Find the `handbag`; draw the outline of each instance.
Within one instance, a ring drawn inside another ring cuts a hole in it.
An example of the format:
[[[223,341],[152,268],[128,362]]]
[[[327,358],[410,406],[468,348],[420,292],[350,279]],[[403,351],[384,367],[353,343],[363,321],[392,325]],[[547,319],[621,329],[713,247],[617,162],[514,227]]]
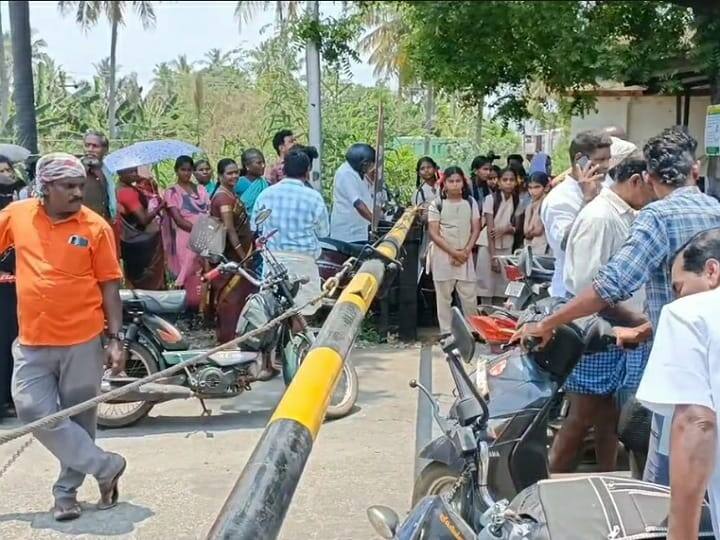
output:
[[[189,248],[195,253],[200,255],[215,254],[221,254],[225,251],[226,239],[226,229],[223,223],[219,220],[205,213],[199,217],[193,226],[191,230],[189,242]]]

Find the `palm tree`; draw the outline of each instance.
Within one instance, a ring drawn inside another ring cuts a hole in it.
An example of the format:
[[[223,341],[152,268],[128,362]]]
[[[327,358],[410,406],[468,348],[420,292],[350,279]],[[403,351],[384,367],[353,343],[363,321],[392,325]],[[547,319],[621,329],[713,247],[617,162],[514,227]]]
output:
[[[38,153],[37,140],[37,128],[34,101],[32,50],[29,11],[29,2],[25,0],[9,2],[9,10],[12,42],[14,82],[14,99],[16,110],[15,120],[16,121],[17,143],[34,153]]]
[[[188,75],[192,74],[194,68],[195,62],[189,62],[186,54],[179,55],[175,60],[170,62],[170,67],[181,76]]]
[[[142,24],[145,29],[152,27],[156,20],[155,12],[151,1],[130,1],[132,2],[114,0],[96,1],[66,1],[62,0],[58,3],[61,13],[66,14],[74,10],[76,22],[86,29],[95,25],[104,14],[111,26],[110,73],[110,79],[108,99],[108,128],[111,138],[115,136],[116,97],[117,47],[118,27],[125,24],[125,13],[129,4],[139,17]]]
[[[410,30],[397,6],[385,3],[374,5],[365,11],[364,23],[372,29],[361,38],[358,45],[363,52],[369,54],[369,60],[374,66],[374,76],[379,77],[394,76],[398,78],[398,91],[401,95],[404,87],[411,82],[411,77],[409,57],[403,45],[404,37]]]
[[[239,51],[237,48],[224,53],[218,48],[214,48],[204,54],[205,59],[201,61],[201,64],[205,65],[207,69],[211,71],[232,66],[236,63],[236,55]]]
[[[278,0],[265,0],[259,1],[239,0],[236,5],[235,12],[235,16],[238,21],[239,27],[252,21],[259,11],[265,11],[274,6],[276,22],[282,26],[287,22],[298,19],[301,13],[303,1],[295,0],[284,1]]]

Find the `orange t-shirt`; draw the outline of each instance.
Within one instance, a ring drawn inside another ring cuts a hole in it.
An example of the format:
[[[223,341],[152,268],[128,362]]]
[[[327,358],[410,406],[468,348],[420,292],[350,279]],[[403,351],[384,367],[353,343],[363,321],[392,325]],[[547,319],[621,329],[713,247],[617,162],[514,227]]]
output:
[[[100,283],[123,278],[117,259],[113,230],[102,217],[85,207],[68,219],[56,222],[51,221],[39,199],[29,199],[10,204],[0,214],[0,253],[14,244],[16,253],[16,280],[18,305],[19,342],[28,346],[68,346],[86,342],[99,335],[104,329],[104,316]]]

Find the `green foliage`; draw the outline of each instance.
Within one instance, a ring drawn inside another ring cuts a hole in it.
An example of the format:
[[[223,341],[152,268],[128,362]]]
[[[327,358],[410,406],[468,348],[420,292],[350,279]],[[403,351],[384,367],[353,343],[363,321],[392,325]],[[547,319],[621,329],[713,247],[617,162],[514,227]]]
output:
[[[686,37],[692,14],[688,9],[666,2],[636,1],[601,2],[569,1],[488,1],[423,2],[415,1],[403,2],[405,15],[412,30],[408,33],[406,46],[412,64],[420,80],[449,92],[459,92],[467,102],[475,103],[489,96],[499,96],[493,105],[501,118],[520,119],[527,117],[533,82],[540,81],[552,96],[562,95],[568,112],[586,112],[594,100],[582,90],[602,80],[645,80],[658,69],[667,67],[668,62],[689,53],[690,44]]]

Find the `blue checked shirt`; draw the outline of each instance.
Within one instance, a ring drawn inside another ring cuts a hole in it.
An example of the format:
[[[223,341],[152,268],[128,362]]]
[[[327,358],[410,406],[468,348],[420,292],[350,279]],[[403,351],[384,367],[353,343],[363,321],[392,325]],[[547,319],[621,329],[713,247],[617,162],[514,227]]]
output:
[[[319,239],[329,235],[329,221],[327,209],[320,193],[305,185],[301,180],[286,178],[281,181],[265,189],[258,197],[254,205],[251,224],[254,224],[257,213],[264,209],[271,209],[271,215],[261,226],[261,233],[266,234],[277,229],[277,233],[269,240],[268,246],[272,251],[301,253],[309,255],[317,259],[321,252]]]
[[[611,304],[626,300],[642,286],[646,285],[647,310],[653,328],[657,328],[662,307],[673,301],[674,297],[670,279],[671,266],[675,253],[696,234],[709,229],[720,227],[720,202],[702,193],[695,186],[679,188],[664,199],[651,203],[640,212],[631,227],[629,237],[620,249],[598,273],[593,282],[594,289],[605,301]]]

